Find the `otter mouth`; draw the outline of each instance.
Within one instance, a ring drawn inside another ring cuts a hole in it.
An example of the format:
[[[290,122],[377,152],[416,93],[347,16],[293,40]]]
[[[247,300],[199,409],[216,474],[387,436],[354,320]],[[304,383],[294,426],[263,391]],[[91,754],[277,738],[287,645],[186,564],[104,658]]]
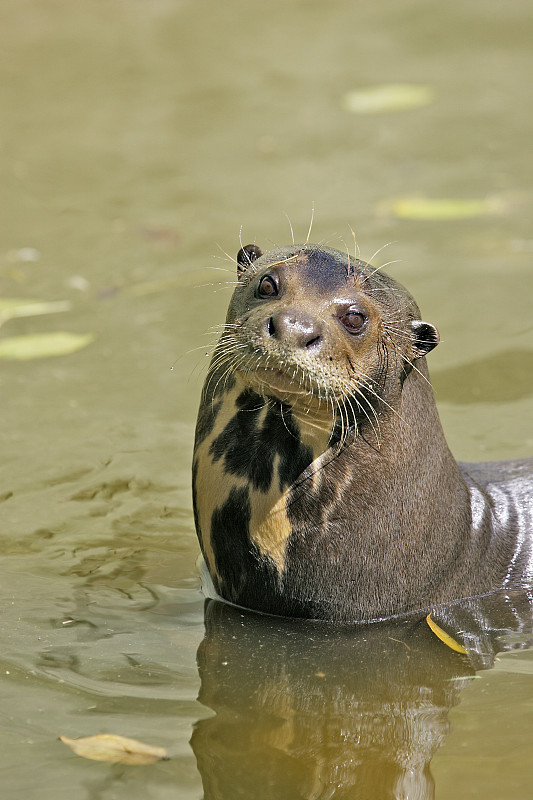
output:
[[[306,396],[313,396],[314,393],[311,387],[307,388],[303,387],[301,382],[279,369],[273,368],[256,368],[252,371],[241,371],[247,382],[251,384],[253,388],[261,394],[273,394],[282,400]]]

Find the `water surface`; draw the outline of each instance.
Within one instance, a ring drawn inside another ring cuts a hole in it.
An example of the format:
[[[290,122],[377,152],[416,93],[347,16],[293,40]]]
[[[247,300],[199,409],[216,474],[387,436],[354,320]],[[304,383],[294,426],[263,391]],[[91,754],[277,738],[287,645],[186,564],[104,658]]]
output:
[[[425,319],[438,325],[443,342],[428,359],[446,432],[454,453],[463,461],[532,456],[533,261],[530,81],[533,29],[530,4],[360,2],[193,0],[6,1],[0,9],[2,81],[0,296],[71,303],[71,311],[6,321],[1,338],[59,331],[95,335],[94,343],[69,356],[0,364],[2,474],[0,483],[2,640],[0,724],[2,797],[134,799],[269,797],[416,797],[461,798],[528,797],[530,792],[531,687],[530,614],[528,593],[462,606],[442,618],[470,651],[469,659],[452,652],[416,619],[348,631],[268,620],[214,605],[205,613],[194,564],[197,554],[190,502],[190,461],[196,405],[212,338],[204,332],[224,319],[240,236],[265,248],[291,241],[286,212],[300,241],[306,238],[314,202],[313,240],[351,249],[353,227],[364,259],[391,242],[373,261],[400,260],[389,268],[416,296]],[[56,739],[105,732],[122,734],[167,747],[172,760],[149,767],[127,768],[82,760]],[[434,101],[415,109],[360,115],[345,110],[347,92],[398,82],[429,87]],[[485,200],[491,212],[457,219],[411,219],[398,216],[398,198]]]

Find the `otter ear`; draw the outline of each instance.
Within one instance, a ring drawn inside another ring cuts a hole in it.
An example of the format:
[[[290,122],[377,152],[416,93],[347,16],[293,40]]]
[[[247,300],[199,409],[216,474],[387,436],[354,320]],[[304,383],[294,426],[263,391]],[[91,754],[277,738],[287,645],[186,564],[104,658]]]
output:
[[[251,264],[263,254],[261,249],[254,244],[247,244],[238,251],[237,258],[237,265],[238,279],[241,280]]]
[[[419,320],[415,320],[410,323],[414,335],[412,344],[413,360],[426,355],[437,346],[440,340],[439,332],[436,327],[429,323]]]

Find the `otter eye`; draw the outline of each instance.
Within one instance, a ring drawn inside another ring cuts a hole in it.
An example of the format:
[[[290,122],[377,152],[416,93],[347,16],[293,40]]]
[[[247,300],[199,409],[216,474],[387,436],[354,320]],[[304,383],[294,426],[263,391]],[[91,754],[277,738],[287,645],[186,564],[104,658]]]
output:
[[[269,298],[274,297],[278,295],[278,288],[276,282],[272,276],[266,275],[260,280],[258,285],[256,293],[258,297],[263,298]]]
[[[349,333],[356,334],[362,330],[366,322],[366,316],[362,313],[358,311],[349,311],[339,318],[346,329]]]

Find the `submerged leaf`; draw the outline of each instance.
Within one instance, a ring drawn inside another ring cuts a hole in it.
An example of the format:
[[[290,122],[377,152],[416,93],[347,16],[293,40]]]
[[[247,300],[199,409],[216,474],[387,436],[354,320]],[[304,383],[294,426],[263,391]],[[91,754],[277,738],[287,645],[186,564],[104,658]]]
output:
[[[462,654],[467,654],[467,650],[432,620],[429,613],[426,618],[426,622],[434,634],[445,644],[451,649]]]
[[[26,317],[68,311],[72,308],[70,301],[40,301],[17,298],[0,298],[0,324],[14,318]]]
[[[165,748],[148,745],[137,740],[112,734],[102,734],[93,736],[73,739],[63,736],[59,737],[61,741],[71,748],[77,755],[94,760],[133,765],[144,765],[154,763],[160,760],[167,760],[168,756]]]
[[[80,335],[67,332],[53,332],[47,333],[13,337],[0,340],[0,359],[13,360],[26,360],[64,355],[72,353],[90,344],[95,338],[93,334],[86,334]]]
[[[383,206],[384,210],[398,218],[403,219],[431,221],[465,219],[485,216],[500,213],[501,209],[497,205],[494,198],[473,198],[469,199],[461,198],[456,199],[450,198],[442,198],[404,197],[388,202]]]
[[[402,111],[417,108],[431,103],[435,97],[432,88],[424,85],[408,84],[384,84],[349,92],[342,98],[342,105],[345,110],[352,113],[365,114]]]

